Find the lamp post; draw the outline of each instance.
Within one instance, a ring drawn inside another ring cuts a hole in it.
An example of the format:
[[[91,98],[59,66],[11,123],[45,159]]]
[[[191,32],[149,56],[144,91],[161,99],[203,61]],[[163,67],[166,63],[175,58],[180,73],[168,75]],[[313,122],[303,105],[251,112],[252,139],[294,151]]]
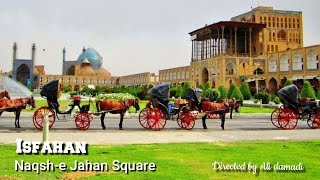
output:
[[[255,63],[256,68],[255,72],[256,70],[256,92],[258,95],[258,69],[259,63]]]

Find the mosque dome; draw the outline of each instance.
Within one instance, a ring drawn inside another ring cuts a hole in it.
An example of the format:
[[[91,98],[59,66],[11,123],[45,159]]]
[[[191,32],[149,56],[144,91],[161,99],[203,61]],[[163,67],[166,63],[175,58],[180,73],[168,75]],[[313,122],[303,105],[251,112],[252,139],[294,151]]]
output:
[[[109,73],[106,69],[102,68],[101,68],[95,71],[95,72],[97,76],[106,76],[111,77],[110,71]]]
[[[102,65],[103,58],[102,57],[95,49],[91,48],[86,48],[88,49],[84,49],[82,53],[79,56],[77,60],[77,64],[81,64],[87,59],[90,63],[94,70],[100,69]]]
[[[85,59],[82,63],[80,68],[78,72],[78,75],[86,76],[95,75],[95,72],[93,68],[90,64],[89,60],[87,59]]]

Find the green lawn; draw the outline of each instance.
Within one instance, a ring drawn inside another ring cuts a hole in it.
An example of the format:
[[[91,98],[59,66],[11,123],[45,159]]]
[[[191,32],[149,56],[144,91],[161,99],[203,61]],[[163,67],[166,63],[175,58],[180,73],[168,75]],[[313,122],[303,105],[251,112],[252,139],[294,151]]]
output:
[[[320,139],[313,141],[268,141],[262,142],[258,141],[248,142],[222,143],[166,144],[138,145],[119,145],[89,146],[87,155],[16,155],[16,145],[0,145],[1,151],[0,150],[1,160],[0,180],[6,175],[7,176],[25,179],[61,179],[69,175],[86,175],[83,173],[70,173],[75,160],[82,162],[88,160],[93,163],[96,162],[106,162],[109,166],[109,171],[100,173],[94,172],[87,174],[89,179],[194,179],[292,179],[319,179],[320,156],[319,152],[320,146]],[[51,172],[27,172],[15,171],[15,160],[23,160],[30,163],[50,161],[55,164],[63,162],[67,164],[67,171],[65,172],[58,170]],[[156,171],[152,172],[148,171],[144,172],[130,172],[127,174],[123,171],[112,171],[112,163],[115,160],[130,163],[147,162],[156,164]],[[259,170],[262,164],[270,162],[272,168],[278,163],[284,165],[303,165],[304,171],[281,171],[273,170],[267,171]],[[212,164],[214,161],[228,165],[232,165],[235,163],[239,165],[245,164],[246,171],[219,171],[213,170]],[[247,169],[249,163],[257,166],[257,170],[256,174]]]

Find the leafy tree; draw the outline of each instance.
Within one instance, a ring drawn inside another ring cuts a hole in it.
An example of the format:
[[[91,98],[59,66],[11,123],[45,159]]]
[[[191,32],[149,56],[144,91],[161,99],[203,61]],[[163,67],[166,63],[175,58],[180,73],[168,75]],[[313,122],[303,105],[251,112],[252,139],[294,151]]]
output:
[[[247,83],[245,82],[244,81],[241,85],[240,90],[243,95],[244,100],[250,100],[251,99],[251,95],[249,87]]]
[[[239,88],[238,87],[234,87],[236,88],[234,89],[231,96],[229,97],[232,98],[244,100],[244,98]]]
[[[220,95],[220,94],[219,90],[210,88],[205,91],[204,92],[202,97],[204,98],[208,98],[213,101],[215,101],[219,99]]]
[[[293,84],[292,80],[288,79],[287,79],[284,85],[284,87],[288,86]]]
[[[218,88],[218,89],[220,93],[220,97],[218,98],[222,99],[226,99],[227,97],[228,92],[227,92],[226,88],[222,85],[221,84]]]
[[[71,90],[69,86],[64,86],[63,89],[64,92],[69,92]]]
[[[231,98],[231,94],[232,96],[233,91],[236,87],[237,86],[233,83],[232,83],[229,88],[227,96],[227,98]]]
[[[303,85],[303,87],[301,91],[301,98],[314,98],[315,100],[315,92],[312,86],[309,81],[305,81]]]
[[[320,87],[317,92],[317,99],[320,99]]]
[[[207,81],[203,86],[204,89],[203,90],[205,91],[211,88],[211,84],[210,81]]]

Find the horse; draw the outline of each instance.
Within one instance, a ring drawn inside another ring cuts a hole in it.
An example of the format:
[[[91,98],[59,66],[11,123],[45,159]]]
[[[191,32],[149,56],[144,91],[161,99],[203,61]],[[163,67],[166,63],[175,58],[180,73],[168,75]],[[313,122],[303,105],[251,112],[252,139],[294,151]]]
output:
[[[29,98],[25,97],[26,98],[8,99],[1,99],[0,102],[0,116],[5,111],[10,112],[14,112],[15,114],[15,126],[16,128],[20,128],[19,120],[20,118],[20,114],[23,108],[24,110],[28,104],[29,105],[33,108],[31,109],[35,108],[35,101],[33,97]]]
[[[6,91],[4,91],[0,93],[0,99],[1,99],[5,98],[10,99],[9,93]]]
[[[107,112],[109,112],[112,114],[120,114],[120,118],[119,129],[122,130],[123,130],[122,124],[124,115],[128,109],[132,106],[135,107],[136,111],[140,110],[139,101],[136,99],[129,99],[124,101],[108,100],[100,100],[96,102],[96,107],[98,112],[103,111],[100,113],[102,113],[100,118],[101,120],[101,125],[103,129],[107,129],[106,128],[104,124],[104,119]]]
[[[221,126],[222,130],[224,130],[225,116],[225,114],[229,112],[230,108],[226,103],[222,103],[206,101],[204,101],[200,103],[199,108],[199,112],[202,112],[200,111],[207,113],[201,118],[202,120],[203,128],[206,129],[207,129],[206,123],[206,119],[209,113],[212,113],[219,114],[221,119]]]
[[[240,106],[243,106],[243,101],[240,99],[220,99],[222,100],[218,100],[217,103],[224,103],[228,104],[228,105],[230,108],[230,119],[232,119],[232,115],[234,109],[236,113],[239,113],[240,111]]]

